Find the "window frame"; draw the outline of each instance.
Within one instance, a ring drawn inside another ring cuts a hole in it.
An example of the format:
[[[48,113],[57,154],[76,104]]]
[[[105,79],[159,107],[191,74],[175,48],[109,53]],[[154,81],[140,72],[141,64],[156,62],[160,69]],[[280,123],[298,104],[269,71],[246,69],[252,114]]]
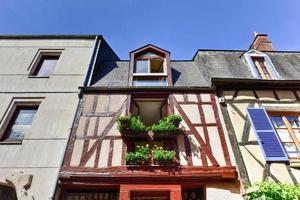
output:
[[[298,139],[293,127],[292,127],[287,118],[287,116],[296,116],[299,121],[300,121],[300,113],[298,112],[292,112],[284,111],[286,112],[276,111],[267,111],[267,113],[279,139],[284,148],[285,152],[289,159],[290,160],[300,161],[300,157],[296,158],[294,157],[290,157],[288,153],[285,148],[284,144],[286,143],[290,143],[294,144],[300,155],[300,138]],[[282,141],[277,129],[285,129],[287,130],[292,141],[293,142],[286,142]],[[286,128],[276,128],[272,120],[273,115],[274,116],[282,117],[281,118]],[[299,129],[300,131],[300,128]]]
[[[148,94],[140,93],[134,93],[130,95],[130,99],[127,109],[127,114],[130,115],[132,114],[132,104],[136,103],[135,102],[134,99],[143,99],[143,100],[147,99],[148,102],[151,102],[152,99],[164,99],[166,103],[166,116],[168,116],[174,114],[172,110],[171,109],[171,103],[170,94],[166,93],[146,93]]]
[[[30,65],[28,69],[29,71],[28,78],[49,78],[53,73],[56,67],[59,63],[62,53],[64,49],[39,49]],[[41,66],[41,62],[44,57],[48,57],[46,56],[56,56],[58,57],[57,61],[53,70],[49,75],[45,76],[40,76],[36,75],[37,70],[40,70]]]
[[[147,61],[148,67],[148,73],[138,73],[134,72],[133,75],[134,76],[167,76],[167,70],[166,63],[166,59],[161,57],[150,57],[152,58],[148,57],[150,58],[138,59],[138,58],[134,60],[134,71],[136,71],[136,62],[139,61]],[[157,59],[163,60],[163,72],[161,73],[154,73],[152,72],[151,74],[151,60],[159,60]]]
[[[16,98],[12,100],[8,108],[2,117],[0,127],[1,127],[0,132],[0,144],[22,144],[22,142],[26,136],[26,134],[23,139],[14,139],[16,140],[11,139],[7,140],[8,134],[8,130],[11,126],[15,117],[18,108],[23,107],[36,107],[37,109],[36,116],[38,113],[38,112],[41,102],[41,98],[30,99],[23,99]],[[33,125],[35,119],[33,119],[31,126]]]
[[[171,86],[173,85],[170,58],[170,52],[150,44],[147,45],[140,48],[130,52],[130,68],[129,85],[136,87],[166,87]],[[163,73],[159,73],[153,72],[151,74],[151,68],[150,69],[151,60],[155,60],[156,59],[160,59],[164,61],[163,65]],[[148,66],[148,72],[150,72],[150,73],[135,73],[136,64],[136,60],[147,60]],[[153,85],[151,81],[141,84],[137,84],[139,83],[135,82],[138,78],[139,80],[143,79],[147,79],[145,80],[152,79],[160,79],[158,78],[163,79],[163,82],[157,83],[159,84],[154,84]]]
[[[274,80],[281,79],[281,77],[277,71],[268,55],[264,53],[260,52],[256,50],[251,50],[245,53],[244,52],[243,58],[244,62],[248,65],[252,74],[256,79],[269,80]],[[254,58],[260,58],[264,59],[264,63],[267,70],[271,78],[270,79],[264,78],[263,79],[264,74],[261,74],[260,70],[257,68],[253,59]]]

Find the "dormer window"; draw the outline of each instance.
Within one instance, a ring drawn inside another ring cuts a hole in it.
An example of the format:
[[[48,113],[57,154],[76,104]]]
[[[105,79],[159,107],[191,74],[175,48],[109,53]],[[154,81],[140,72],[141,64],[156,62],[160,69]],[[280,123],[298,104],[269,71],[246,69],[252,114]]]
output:
[[[269,57],[269,56],[264,53],[260,52],[256,50],[250,50],[250,51],[244,54],[244,59],[247,65],[249,66],[250,70],[255,78],[260,79],[267,79],[271,80],[278,79],[282,78],[280,76],[273,65]]]
[[[256,70],[258,73],[260,79],[274,79],[274,78],[270,69],[267,65],[265,61],[264,57],[251,57],[254,64],[256,68]]]
[[[158,58],[150,58],[152,59],[142,60],[136,60],[135,63],[135,73],[145,73],[149,74],[154,73],[164,73],[165,69],[164,64],[164,59]]]
[[[166,86],[170,85],[171,81],[170,75],[169,70],[170,72],[170,66],[168,66],[169,60],[169,52],[166,51],[152,45],[148,45],[131,53],[131,77],[130,77],[132,81],[130,81],[133,86]]]

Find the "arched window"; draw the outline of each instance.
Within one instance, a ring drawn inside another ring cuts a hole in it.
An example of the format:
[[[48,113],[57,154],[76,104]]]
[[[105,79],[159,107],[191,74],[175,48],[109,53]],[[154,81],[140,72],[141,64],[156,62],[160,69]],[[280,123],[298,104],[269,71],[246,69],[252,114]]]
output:
[[[3,200],[17,200],[17,198],[15,190],[11,187],[4,185],[0,185],[0,199]]]

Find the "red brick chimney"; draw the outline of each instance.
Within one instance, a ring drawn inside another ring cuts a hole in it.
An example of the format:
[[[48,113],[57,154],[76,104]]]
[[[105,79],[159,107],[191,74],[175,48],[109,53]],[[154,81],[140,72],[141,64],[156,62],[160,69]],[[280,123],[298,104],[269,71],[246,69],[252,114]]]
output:
[[[271,39],[270,41],[267,34],[262,34],[255,32],[254,33],[255,37],[252,43],[249,48],[250,49],[255,49],[259,51],[275,51],[275,49],[272,44]]]

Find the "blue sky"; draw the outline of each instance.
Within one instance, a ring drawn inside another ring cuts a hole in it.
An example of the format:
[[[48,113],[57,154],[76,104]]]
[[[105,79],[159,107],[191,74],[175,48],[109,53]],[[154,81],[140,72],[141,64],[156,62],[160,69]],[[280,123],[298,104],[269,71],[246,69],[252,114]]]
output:
[[[92,0],[0,0],[0,34],[102,34],[111,46],[122,59],[128,59],[128,52],[146,44],[151,43],[171,51],[171,59],[191,59],[197,49],[247,49],[252,41],[254,31],[268,34],[277,50],[300,50],[300,0],[294,0],[171,0]]]

